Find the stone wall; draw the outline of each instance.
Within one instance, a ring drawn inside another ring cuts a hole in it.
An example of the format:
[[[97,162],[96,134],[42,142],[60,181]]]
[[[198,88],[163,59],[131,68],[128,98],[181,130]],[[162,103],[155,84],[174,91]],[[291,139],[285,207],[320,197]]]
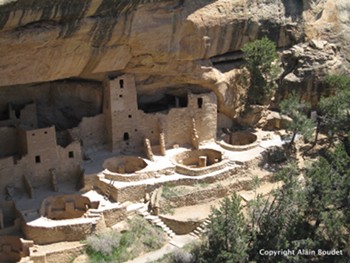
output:
[[[95,225],[90,221],[90,222],[70,224],[68,223],[64,225],[57,225],[53,227],[35,226],[27,224],[22,224],[22,230],[26,238],[26,239],[33,240],[35,243],[40,245],[66,241],[76,241],[83,240],[89,235],[93,233],[95,229]]]
[[[12,127],[0,127],[0,146],[1,144],[0,153],[0,158],[17,154],[18,153],[17,138],[17,129]]]
[[[214,176],[208,176],[200,178],[196,177],[192,177],[184,176],[184,178],[162,182],[158,182],[150,184],[142,184],[118,188],[113,187],[110,192],[112,198],[116,201],[121,203],[128,201],[139,201],[144,197],[146,193],[150,193],[161,186],[169,186],[186,185],[190,185],[204,183],[211,183],[222,180],[232,177],[232,178],[236,177],[236,168],[225,168],[223,171],[219,172]],[[96,187],[100,189],[102,192],[106,192],[109,184],[109,180],[103,181],[101,179],[95,183]]]
[[[135,173],[129,174],[125,174],[113,173],[107,170],[103,171],[103,174],[106,179],[118,181],[123,182],[142,181],[151,178],[155,178],[166,175],[170,175],[174,173],[175,172],[175,168],[170,167],[170,168],[163,169],[155,171],[139,171]]]
[[[161,205],[162,207],[166,203],[173,208],[195,205],[205,203],[211,200],[216,200],[214,199],[222,198],[236,192],[243,190],[251,190],[251,184],[252,178],[240,178],[240,177],[230,183],[225,185],[216,184],[214,187],[210,186],[197,191],[178,196],[162,200]],[[272,178],[270,176],[266,176],[260,180],[263,181],[268,181]]]
[[[175,170],[177,173],[191,176],[198,176],[211,173],[222,169],[227,165],[228,161],[226,160],[224,161],[220,161],[219,163],[211,165],[206,167],[200,168],[194,168],[182,165],[177,164],[175,168]]]
[[[127,215],[127,212],[125,207],[117,207],[119,208],[114,208],[106,210],[103,211],[103,212],[105,223],[107,227],[111,227],[117,223],[122,221],[126,219]]]
[[[76,181],[80,173],[81,154],[79,143],[75,142],[64,148],[57,146],[53,149],[33,151],[31,154],[27,154],[18,161],[14,168],[18,176],[25,175],[27,176],[33,186],[38,186],[50,183],[51,181],[50,174],[50,170],[54,169],[57,176],[58,182],[69,180]]]
[[[64,148],[57,145],[56,142],[56,134],[54,126],[46,128],[31,130],[18,129],[17,136],[18,151],[21,155],[20,159],[19,156],[0,159],[1,166],[0,167],[0,192],[5,193],[5,186],[12,183],[15,187],[22,188],[22,178],[24,175],[33,187],[51,183],[50,170],[54,169],[59,183],[61,181],[72,180],[76,181],[80,173],[80,167],[82,156],[79,142],[73,142]]]
[[[166,112],[146,113],[138,109],[137,100],[137,96],[134,77],[130,75],[125,75],[111,80],[106,80],[105,85],[105,90],[104,113],[106,117],[107,136],[111,150],[134,149],[142,147],[144,138],[150,139],[152,145],[159,145],[159,133],[162,131],[165,135],[165,143],[166,147],[171,147],[175,144],[185,145],[191,143],[192,118],[195,118],[196,127],[198,132],[200,141],[210,140],[215,137],[217,124],[217,112],[216,97],[214,93],[196,94],[188,94],[188,104],[186,108],[173,108]]]
[[[71,263],[73,258],[74,259],[80,255],[83,254],[86,248],[86,244],[78,244],[73,247],[68,248],[63,246],[62,250],[57,250],[57,249],[41,253],[36,253],[38,252],[31,253],[30,258],[34,263],[44,263],[42,262],[49,263]]]
[[[73,139],[81,142],[82,151],[85,155],[91,152],[94,152],[103,148],[106,147],[106,124],[105,126],[106,121],[105,117],[102,113],[93,117],[84,117],[80,123],[79,126],[68,131]]]
[[[62,195],[58,196],[54,196],[46,198],[42,203],[40,209],[40,215],[48,218],[57,220],[64,219],[78,218],[82,216],[88,209],[92,207],[90,200],[86,197],[78,195]]]
[[[174,232],[178,235],[183,235],[188,234],[197,228],[201,223],[200,221],[196,220],[183,220],[175,219],[171,217],[165,216],[159,216],[166,225]]]
[[[233,127],[233,123],[232,119],[221,113],[218,113],[217,122],[218,122],[217,127],[218,131],[223,130],[221,129],[226,128],[231,129],[232,125]]]
[[[0,200],[0,209],[3,215],[3,222],[5,227],[8,226],[12,226],[14,223],[16,210],[15,209],[15,205],[13,201]],[[1,168],[1,163],[0,166]]]
[[[22,187],[22,180],[18,177],[18,173],[16,173],[14,161],[14,157],[9,157],[1,159],[0,160],[0,193],[5,195],[6,191],[6,186],[7,186],[11,184],[18,187]]]
[[[219,141],[216,141],[216,143],[220,145],[223,148],[227,150],[234,151],[244,151],[258,147],[260,142],[255,142],[250,144],[239,146],[241,145],[234,145],[227,143],[223,140]]]
[[[19,237],[11,236],[0,236],[0,262],[18,262],[22,256],[23,255],[24,256],[23,246],[21,241]]]

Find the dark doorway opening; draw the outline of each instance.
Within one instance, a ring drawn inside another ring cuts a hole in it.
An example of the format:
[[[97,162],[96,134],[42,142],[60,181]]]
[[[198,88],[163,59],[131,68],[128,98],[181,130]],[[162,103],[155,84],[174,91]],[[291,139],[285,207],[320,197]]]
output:
[[[201,109],[203,104],[203,98],[198,98],[197,101],[198,108]]]
[[[123,140],[126,141],[130,140],[129,139],[129,133],[125,132],[123,136]]]

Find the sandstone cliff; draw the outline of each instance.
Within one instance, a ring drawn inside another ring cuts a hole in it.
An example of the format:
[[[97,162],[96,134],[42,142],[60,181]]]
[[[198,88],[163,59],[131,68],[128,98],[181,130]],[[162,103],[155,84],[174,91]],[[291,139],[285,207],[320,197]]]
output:
[[[240,98],[245,92],[245,84],[241,76],[241,70],[237,68],[241,60],[240,48],[247,42],[266,35],[275,42],[281,50],[286,50],[296,44],[313,39],[323,39],[336,44],[337,60],[346,62],[350,50],[347,37],[350,30],[350,4],[345,0],[340,1],[326,0],[305,0],[301,1],[287,0],[190,0],[57,0],[2,0],[0,4],[0,86],[9,86],[74,78],[101,80],[108,74],[130,73],[135,74],[139,93],[149,95],[159,94],[170,88],[190,88],[194,87],[213,90],[217,94],[220,111],[231,117],[235,116],[241,106]],[[221,70],[224,64],[227,70]],[[289,76],[288,84],[293,79]]]

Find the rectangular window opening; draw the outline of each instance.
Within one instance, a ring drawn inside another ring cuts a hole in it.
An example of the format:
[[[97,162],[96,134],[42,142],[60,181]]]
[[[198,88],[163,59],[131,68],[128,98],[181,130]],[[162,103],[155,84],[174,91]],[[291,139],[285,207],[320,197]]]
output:
[[[38,156],[35,156],[35,163],[41,163],[41,160],[40,155],[36,155]]]
[[[73,151],[69,151],[68,154],[69,159],[70,158],[74,158],[74,152]]]
[[[125,132],[123,136],[123,140],[126,141],[130,140],[129,139],[129,133]]]
[[[121,79],[120,78],[119,83],[120,88],[124,88],[124,81],[125,80]]]
[[[201,109],[203,105],[203,98],[198,98],[197,101],[198,108]]]

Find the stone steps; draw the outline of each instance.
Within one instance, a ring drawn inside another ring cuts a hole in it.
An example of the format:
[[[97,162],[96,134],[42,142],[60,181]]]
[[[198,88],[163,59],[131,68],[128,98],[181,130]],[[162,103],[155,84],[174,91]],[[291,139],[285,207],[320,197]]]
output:
[[[175,234],[158,216],[150,214],[147,209],[148,204],[142,204],[144,205],[137,209],[137,213],[141,216],[143,217],[153,225],[160,227],[168,236],[171,240],[174,235],[175,237]]]
[[[89,209],[84,215],[85,218],[89,218],[96,219],[98,221],[101,217],[101,213],[103,212],[96,209]]]
[[[208,218],[206,218],[199,226],[190,233],[190,235],[195,237],[200,238],[203,234],[204,233],[206,232],[209,224],[210,224],[211,220]]]

